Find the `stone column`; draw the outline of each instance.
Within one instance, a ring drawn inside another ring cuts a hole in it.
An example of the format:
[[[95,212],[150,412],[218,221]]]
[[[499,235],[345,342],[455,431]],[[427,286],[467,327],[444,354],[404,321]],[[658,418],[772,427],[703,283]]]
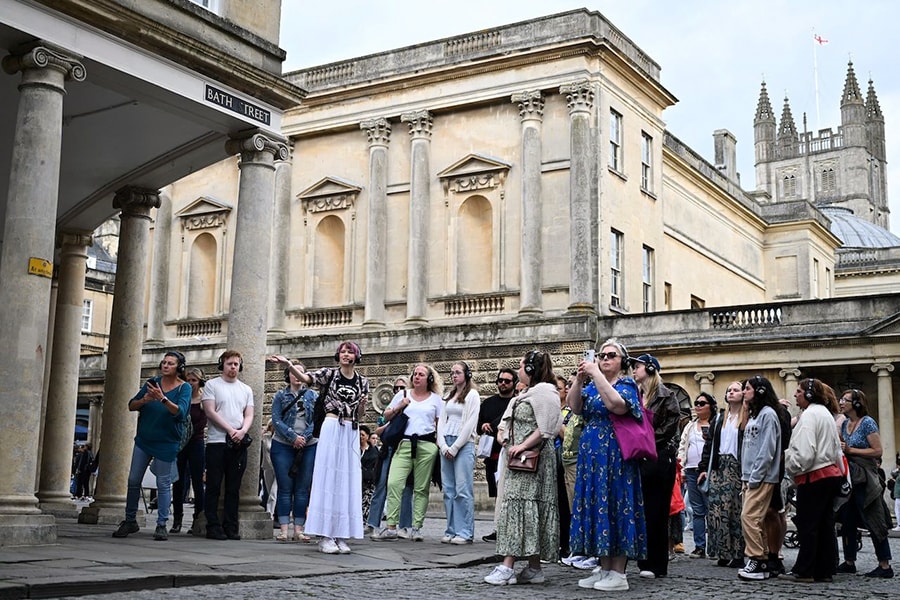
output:
[[[168,284],[170,268],[170,253],[173,215],[171,198],[163,193],[160,197],[160,205],[157,209],[153,239],[153,261],[151,267],[150,300],[148,308],[147,339],[148,346],[162,346],[165,338],[164,327],[168,304]]]
[[[781,397],[789,400],[788,410],[793,417],[799,415],[799,408],[793,400],[793,394],[797,387],[799,378],[802,373],[797,369],[784,369],[779,371],[779,375],[783,381],[783,392]]]
[[[715,374],[711,372],[699,372],[694,374],[694,378],[699,384],[701,392],[705,392],[711,395],[714,395],[714,388]]]
[[[883,450],[882,457],[884,469],[889,472],[894,466],[897,448],[895,434],[895,417],[892,390],[892,378],[891,374],[894,370],[893,364],[886,362],[871,365],[871,371],[877,375],[878,404],[878,423]]]
[[[38,489],[40,482],[40,467],[43,463],[44,435],[46,424],[47,400],[50,388],[52,353],[54,346],[54,335],[57,299],[58,295],[58,271],[51,284],[51,290],[48,317],[48,332],[46,345],[47,351],[45,358],[45,365],[43,377],[43,385],[41,401],[40,429],[37,462],[38,468],[35,473],[34,489]]]
[[[591,228],[591,156],[591,112],[594,100],[594,93],[589,81],[581,80],[560,87],[560,93],[566,95],[570,118],[570,174],[569,178],[570,196],[570,271],[569,312],[596,312],[593,297],[595,266]]]
[[[78,512],[70,500],[69,486],[72,461],[71,452],[77,402],[83,305],[87,255],[87,249],[93,241],[88,232],[62,232],[57,239],[60,250],[59,277],[51,362],[51,384],[48,389],[46,418],[44,428],[42,460],[37,497],[42,511],[57,516],[75,518]]]
[[[100,470],[95,492],[95,501],[79,513],[79,523],[98,524],[113,524],[123,519],[127,489],[127,481],[136,430],[137,414],[128,410],[128,400],[138,393],[141,377],[144,307],[148,261],[150,210],[160,206],[159,190],[127,186],[116,192],[112,206],[120,211],[121,226],[118,244],[115,290],[111,314],[107,368],[103,394],[102,427],[99,447],[94,450],[101,452]]]
[[[427,290],[430,192],[430,141],[432,134],[432,116],[427,110],[401,114],[401,121],[409,124],[411,140],[411,177],[408,259],[407,308],[406,323],[425,324]]]
[[[364,326],[383,327],[385,323],[385,304],[387,213],[387,150],[390,139],[391,126],[387,119],[379,118],[361,122],[360,126],[366,133],[370,149],[369,164],[370,169],[367,218],[368,222],[366,259],[366,290],[364,320]]]
[[[269,308],[268,328],[270,333],[285,334],[285,307],[289,274],[289,260],[291,233],[291,182],[292,174],[291,147],[289,143],[287,157],[283,159],[277,155],[275,161],[273,231],[269,285],[271,292]]]
[[[271,519],[259,505],[258,486],[265,379],[266,337],[268,328],[270,259],[275,191],[275,159],[288,160],[288,149],[284,138],[259,130],[252,130],[233,135],[225,147],[230,154],[240,153],[240,177],[238,203],[236,218],[227,346],[242,353],[244,366],[241,378],[254,392],[254,421],[250,433],[255,441],[249,448],[247,468],[242,480],[240,496],[240,534],[247,539],[271,539]]]
[[[0,289],[0,346],[5,349],[5,358],[0,364],[0,420],[4,427],[4,454],[0,466],[0,546],[55,543],[56,539],[55,518],[40,513],[34,487],[37,462],[51,282],[61,154],[62,114],[66,80],[84,81],[86,73],[80,59],[39,42],[20,49],[2,60],[3,70],[9,74],[21,73],[14,139],[6,141],[12,151],[0,265],[3,280]]]
[[[542,246],[542,192],[541,181],[542,141],[541,137],[544,100],[540,91],[531,91],[512,95],[511,100],[518,105],[522,128],[522,190],[521,267],[520,314],[542,314],[541,268],[543,263]]]

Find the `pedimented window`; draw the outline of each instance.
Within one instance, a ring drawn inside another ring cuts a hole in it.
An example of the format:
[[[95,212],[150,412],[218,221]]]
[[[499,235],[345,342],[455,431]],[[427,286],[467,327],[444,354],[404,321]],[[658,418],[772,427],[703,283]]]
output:
[[[192,202],[174,215],[181,219],[183,229],[190,231],[219,228],[226,224],[228,215],[232,209],[230,205],[210,197],[203,196]]]
[[[444,189],[445,195],[449,192],[460,194],[469,194],[476,191],[485,190],[497,190],[503,193],[505,188],[505,181],[511,165],[499,159],[476,153],[465,157],[438,173]]]
[[[296,196],[302,202],[307,214],[348,209],[354,206],[362,187],[337,177],[326,177]]]

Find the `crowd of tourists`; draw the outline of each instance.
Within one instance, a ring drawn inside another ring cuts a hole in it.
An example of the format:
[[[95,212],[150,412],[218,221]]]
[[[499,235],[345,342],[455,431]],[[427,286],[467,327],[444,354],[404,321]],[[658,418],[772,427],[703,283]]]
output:
[[[489,496],[496,498],[493,533],[484,536],[503,560],[483,580],[494,585],[544,582],[542,563],[557,561],[590,571],[577,585],[603,591],[627,590],[626,564],[635,560],[640,578],[665,578],[674,552],[683,551],[681,509],[688,509],[694,548],[690,557],[711,560],[750,582],[776,576],[800,583],[829,582],[836,573],[855,573],[859,530],[867,530],[879,562],[867,577],[893,578],[888,533],[894,523],[883,497],[886,485],[899,486],[900,460],[888,483],[880,466],[882,444],[864,392],[853,388],[838,396],[824,381],[807,377],[792,391],[798,414],[792,418],[787,400],[779,400],[769,380],[760,375],[728,384],[722,409],[710,392],[697,394],[689,419],[684,416],[674,393],[663,382],[660,362],[648,353],[634,357],[614,338],[587,352],[568,378],[556,373],[551,355],[538,349],[525,353],[516,367],[498,370],[495,395],[481,400],[469,364],[460,360],[450,367],[448,390],[435,367],[421,362],[393,382],[393,396],[376,425],[363,425],[370,383],[357,369],[363,354],[356,342],[341,342],[333,356],[337,365],[308,372],[303,364],[280,355],[269,358],[284,368],[284,387],[273,397],[269,435],[264,437],[271,509],[278,525],[277,542],[315,541],[325,554],[349,553],[351,539],[420,541],[432,483],[441,485],[447,521],[441,543],[466,546],[475,540],[475,460],[482,457]],[[239,351],[227,350],[219,359],[220,376],[207,381],[199,369],[188,369],[181,352],[168,351],[159,365],[161,374],[148,380],[128,404],[139,416],[128,481],[125,517],[113,535],[121,538],[140,530],[136,518],[142,480],[148,467],[156,478],[159,503],[154,540],[181,531],[187,481],[193,489],[195,522],[202,513],[208,539],[240,539],[238,505],[254,413],[253,392],[238,377],[244,366]],[[797,509],[792,519],[800,549],[795,564],[787,570],[781,558],[789,505]],[[174,525],[167,531],[170,505],[174,508]],[[900,521],[900,499],[894,506]],[[516,572],[519,559],[528,564]]]

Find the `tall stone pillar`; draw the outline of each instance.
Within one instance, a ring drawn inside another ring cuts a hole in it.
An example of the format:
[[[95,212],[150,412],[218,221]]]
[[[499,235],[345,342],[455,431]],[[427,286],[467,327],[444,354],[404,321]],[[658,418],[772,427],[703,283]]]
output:
[[[37,460],[38,468],[35,473],[34,489],[38,489],[40,482],[40,467],[43,463],[42,455],[44,448],[44,431],[46,424],[47,400],[50,388],[52,353],[54,346],[54,335],[58,286],[58,272],[56,277],[52,280],[48,317],[48,332],[46,345],[47,351],[45,359],[45,365],[43,377],[43,387],[41,399],[41,406],[39,444]]]
[[[541,178],[542,144],[541,136],[544,101],[540,91],[532,91],[512,95],[511,100],[518,105],[522,128],[522,224],[520,314],[542,314],[541,270],[543,262],[542,247],[542,198]]]
[[[432,116],[427,110],[401,114],[401,121],[409,124],[411,140],[411,177],[408,259],[407,306],[407,323],[425,324],[427,288],[430,192],[430,141],[432,134]]]
[[[168,303],[168,283],[170,268],[170,253],[173,215],[171,198],[163,193],[160,197],[160,205],[156,213],[155,225],[153,239],[153,261],[151,266],[150,299],[148,308],[147,339],[147,345],[162,346],[165,338],[164,325]]]
[[[591,116],[594,100],[594,92],[589,81],[584,80],[561,86],[560,93],[566,95],[570,118],[570,175],[569,180],[570,192],[570,271],[569,312],[597,312],[593,299],[594,277],[597,267],[594,261],[593,242],[591,232],[591,175],[592,171]]]
[[[0,421],[4,426],[4,454],[0,466],[0,546],[56,542],[55,518],[40,513],[34,488],[37,463],[51,283],[61,152],[62,114],[66,80],[84,81],[86,73],[80,59],[39,42],[18,50],[2,60],[3,70],[9,74],[21,73],[15,134],[10,143],[12,155],[0,261],[2,280],[0,286],[0,347],[6,349],[4,361],[0,362]]]
[[[387,211],[387,150],[390,139],[391,124],[384,117],[361,122],[360,126],[366,133],[370,149],[369,164],[370,174],[369,178],[368,209],[367,217],[368,221],[366,263],[366,291],[364,317],[364,326],[383,327],[385,323],[385,314]]]
[[[273,229],[275,233],[272,237],[272,245],[269,284],[271,295],[269,306],[268,328],[271,333],[281,334],[285,333],[285,307],[289,274],[290,228],[291,187],[292,167],[290,146],[288,146],[288,156],[283,159],[277,155],[275,161]]]
[[[242,352],[244,365],[241,379],[253,390],[255,407],[251,436],[256,440],[248,450],[247,468],[242,480],[240,495],[240,535],[248,539],[271,539],[271,518],[259,505],[258,488],[265,375],[266,339],[268,329],[270,256],[275,195],[275,159],[288,160],[288,149],[284,138],[257,130],[249,130],[233,136],[225,146],[229,153],[240,154],[240,180],[236,221],[228,329],[227,347]]]
[[[797,369],[784,369],[779,371],[779,375],[783,381],[783,389],[781,397],[789,400],[788,410],[793,417],[799,415],[799,408],[793,400],[793,395],[798,386],[798,382],[801,372]]]
[[[711,395],[714,395],[714,382],[716,377],[714,373],[710,372],[699,372],[694,374],[694,378],[699,384],[701,392],[705,392]]]
[[[51,384],[48,390],[46,418],[44,428],[42,460],[37,497],[42,511],[59,517],[64,516],[73,518],[78,514],[70,499],[69,486],[72,461],[72,444],[77,402],[83,305],[87,255],[87,249],[92,241],[88,232],[63,232],[58,235],[60,250],[59,277],[51,362]]]
[[[79,522],[91,524],[113,524],[123,519],[128,475],[136,428],[136,414],[128,410],[128,400],[137,393],[141,379],[144,304],[146,288],[146,274],[149,260],[150,216],[151,209],[160,207],[160,196],[158,190],[127,186],[116,192],[112,206],[120,211],[121,230],[118,241],[117,266],[113,304],[111,314],[107,368],[103,394],[102,429],[98,450],[101,454],[94,502],[79,513]]]
[[[897,448],[895,434],[895,417],[892,390],[892,378],[891,374],[894,370],[893,364],[886,362],[871,365],[871,371],[877,375],[878,406],[878,423],[883,450],[882,457],[884,468],[888,472],[894,467]]]

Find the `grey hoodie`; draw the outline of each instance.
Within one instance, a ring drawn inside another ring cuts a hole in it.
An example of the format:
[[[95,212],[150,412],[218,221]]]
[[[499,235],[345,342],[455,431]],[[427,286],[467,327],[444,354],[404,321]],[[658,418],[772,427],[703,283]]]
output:
[[[780,469],[780,460],[779,442],[781,434],[781,426],[777,415],[771,407],[765,406],[756,417],[748,420],[744,432],[741,458],[742,474],[741,479],[748,483],[748,487],[752,489],[757,488],[760,483],[779,483]]]

